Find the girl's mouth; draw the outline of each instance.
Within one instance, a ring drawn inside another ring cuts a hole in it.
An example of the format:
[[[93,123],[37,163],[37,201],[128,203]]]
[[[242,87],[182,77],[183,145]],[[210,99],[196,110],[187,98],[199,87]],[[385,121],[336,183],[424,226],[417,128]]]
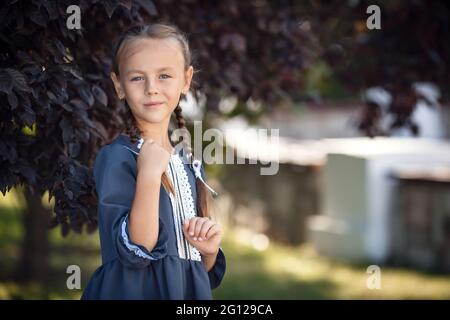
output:
[[[163,104],[163,102],[160,102],[156,101],[158,102],[154,102],[146,103],[143,105],[146,107],[153,107],[151,108],[162,106]]]

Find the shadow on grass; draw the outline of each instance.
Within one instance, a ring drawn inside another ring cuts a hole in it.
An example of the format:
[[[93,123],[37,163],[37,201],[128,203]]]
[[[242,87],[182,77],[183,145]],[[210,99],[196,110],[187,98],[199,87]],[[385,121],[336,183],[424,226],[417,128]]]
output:
[[[268,260],[270,260],[270,254],[258,251],[250,247],[242,246],[231,239],[224,239],[222,246],[226,255],[227,261],[227,271],[220,287],[213,291],[213,295],[215,299],[320,299],[327,299],[332,298],[335,286],[332,282],[325,279],[300,279],[293,275],[286,272],[275,272],[268,267]]]
[[[212,292],[215,299],[324,299],[361,298],[365,299],[382,298],[420,298],[420,295],[411,295],[411,289],[396,291],[392,287],[417,286],[423,288],[433,281],[424,297],[448,297],[443,292],[442,284],[445,285],[446,278],[412,270],[394,269],[390,268],[383,272],[387,284],[392,283],[386,291],[370,292],[365,288],[366,270],[368,263],[353,264],[331,260],[320,256],[309,250],[307,246],[294,248],[273,243],[267,251],[259,251],[248,245],[242,244],[231,232],[222,240],[222,247],[225,253],[227,262],[227,270],[221,285]],[[78,235],[72,232],[66,239],[61,236],[59,228],[49,231],[51,271],[49,277],[36,282],[21,284],[14,282],[11,277],[17,265],[20,254],[20,245],[22,237],[21,217],[19,209],[0,207],[0,299],[79,299],[92,273],[100,266],[101,260],[98,233]],[[81,290],[69,290],[66,285],[68,275],[66,271],[69,265],[78,265],[81,270]],[[431,295],[437,289],[440,295]]]

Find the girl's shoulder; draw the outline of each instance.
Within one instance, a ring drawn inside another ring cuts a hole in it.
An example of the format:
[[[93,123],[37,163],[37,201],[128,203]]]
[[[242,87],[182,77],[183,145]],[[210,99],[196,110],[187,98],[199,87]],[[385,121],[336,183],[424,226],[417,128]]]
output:
[[[122,186],[133,186],[137,173],[137,167],[136,156],[132,153],[134,146],[126,136],[119,136],[112,141],[112,142],[101,147],[97,154],[93,168],[93,176],[96,189],[98,194],[107,193],[111,186],[119,185]],[[129,188],[123,188],[128,190]]]
[[[137,148],[138,143],[132,143],[127,135],[120,134],[114,139],[109,143],[100,148],[99,153],[98,151],[97,157],[104,153],[116,156],[127,156],[128,159],[130,154],[133,154],[137,155],[139,151],[138,146]]]
[[[135,165],[136,161],[136,156],[138,153],[137,143],[132,143],[128,137],[122,134],[114,139],[111,143],[107,144],[100,148],[96,156],[94,167],[94,169],[101,167],[108,166],[125,162],[128,162]]]

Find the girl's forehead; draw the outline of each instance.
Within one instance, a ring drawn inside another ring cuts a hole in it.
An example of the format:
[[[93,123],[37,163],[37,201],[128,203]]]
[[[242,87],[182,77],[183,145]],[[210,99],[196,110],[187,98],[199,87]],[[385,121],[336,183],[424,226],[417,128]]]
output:
[[[125,44],[119,58],[119,68],[121,72],[125,72],[129,69],[133,69],[144,68],[148,71],[153,70],[157,70],[163,67],[184,70],[184,59],[180,45],[176,40],[171,38],[163,39],[149,39],[140,38],[132,40]]]

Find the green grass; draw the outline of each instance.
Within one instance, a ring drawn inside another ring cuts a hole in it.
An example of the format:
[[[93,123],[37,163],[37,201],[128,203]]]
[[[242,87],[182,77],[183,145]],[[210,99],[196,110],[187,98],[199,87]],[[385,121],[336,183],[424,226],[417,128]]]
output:
[[[450,299],[450,276],[436,275],[403,269],[382,267],[381,289],[370,290],[366,288],[367,273],[365,264],[353,265],[334,261],[318,255],[309,244],[296,247],[290,247],[271,242],[263,251],[255,249],[250,240],[252,235],[241,230],[229,230],[225,229],[225,237],[222,243],[227,259],[227,271],[221,286],[213,291],[214,298],[219,299],[418,299]],[[21,203],[11,193],[0,199],[0,299],[79,299],[83,290],[68,290],[66,286],[66,267],[72,264],[79,265],[82,271],[82,289],[86,286],[88,279],[101,262],[98,233],[80,235],[72,233],[63,239],[58,228],[50,232],[51,255],[50,262],[53,272],[52,276],[46,281],[24,284],[20,284],[11,280],[10,276],[13,272],[18,260],[22,230],[20,222]]]
[[[215,292],[215,297],[219,299],[240,298],[261,299],[450,299],[450,276],[429,274],[405,269],[385,267],[381,266],[381,288],[372,290],[367,288],[366,282],[369,275],[366,271],[368,265],[355,265],[331,260],[317,254],[311,246],[307,244],[296,247],[287,247],[272,242],[265,251],[257,251],[240,239],[239,233],[229,233],[228,237],[223,241],[229,264],[226,277],[221,288]]]

